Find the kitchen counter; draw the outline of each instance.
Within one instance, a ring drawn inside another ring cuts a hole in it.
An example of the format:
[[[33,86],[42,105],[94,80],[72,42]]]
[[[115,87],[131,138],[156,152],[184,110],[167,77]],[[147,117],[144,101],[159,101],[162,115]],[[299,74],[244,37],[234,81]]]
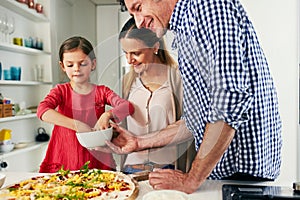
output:
[[[207,199],[208,196],[210,198],[208,199],[218,200],[218,199],[222,200],[222,186],[225,184],[233,184],[262,185],[273,186],[278,185],[276,182],[250,182],[228,181],[208,180],[203,183],[203,185],[194,193],[189,195],[189,199],[192,200],[196,200]],[[3,187],[5,187],[12,184],[17,183],[22,180],[28,179],[28,178],[36,176],[41,175],[41,173],[18,172],[17,172],[0,172],[6,174],[6,179],[4,184]],[[142,197],[147,193],[153,190],[151,186],[149,185],[148,181],[142,181],[140,182],[139,183],[139,194],[137,200],[142,200]],[[281,186],[282,186],[290,190],[292,190],[292,183],[288,184],[280,185]]]

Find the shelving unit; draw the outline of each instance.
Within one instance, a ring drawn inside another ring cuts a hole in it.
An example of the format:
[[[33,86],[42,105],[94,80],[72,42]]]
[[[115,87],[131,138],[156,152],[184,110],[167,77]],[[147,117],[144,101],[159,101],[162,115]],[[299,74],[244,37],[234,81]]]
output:
[[[29,114],[17,116],[8,117],[0,118],[0,123],[3,122],[7,122],[21,120],[27,119],[36,118],[36,113],[33,113]]]
[[[18,103],[25,102],[26,107],[33,106],[37,106],[39,103],[52,87],[52,56],[51,51],[50,12],[50,1],[46,0],[38,0],[43,5],[45,14],[37,13],[35,9],[30,9],[27,5],[14,0],[0,0],[0,12],[5,13],[15,19],[15,29],[14,33],[10,35],[10,38],[17,37],[25,38],[30,36],[42,39],[43,43],[43,50],[40,50],[23,46],[14,45],[11,41],[0,41],[0,61],[2,64],[2,69],[6,69],[12,66],[21,66],[21,81],[3,80],[3,75],[0,81],[0,92],[5,97],[11,99],[13,103]],[[16,171],[32,171],[36,170],[42,158],[48,143],[40,143],[34,142],[38,127],[45,127],[43,123],[37,117],[35,113],[25,115],[0,118],[0,130],[4,128],[12,130],[12,142],[16,143],[25,141],[31,143],[23,148],[14,150],[7,153],[0,153],[0,160],[8,163],[7,171],[13,170]],[[44,64],[44,82],[34,81],[33,72],[34,66]]]
[[[22,46],[0,42],[0,50],[3,50],[13,52],[21,53],[31,55],[41,55],[45,54],[46,55],[50,55],[51,53],[52,52],[48,52],[32,48],[30,48]]]
[[[0,6],[6,7],[7,9],[12,10],[16,13],[33,21],[38,22],[49,22],[49,19],[45,16],[42,14],[38,13],[33,9],[28,9],[28,6],[24,4],[18,2],[14,0],[1,0],[0,2]]]
[[[30,81],[21,81],[5,80],[0,80],[0,85],[18,85],[22,86],[23,84],[23,86],[38,85],[52,85],[52,82],[46,82]]]
[[[12,151],[5,153],[0,153],[0,157],[3,159],[7,158],[11,156],[14,156],[19,154],[24,153],[38,149],[48,145],[48,142],[33,142],[29,143],[26,147],[22,148],[14,149]]]

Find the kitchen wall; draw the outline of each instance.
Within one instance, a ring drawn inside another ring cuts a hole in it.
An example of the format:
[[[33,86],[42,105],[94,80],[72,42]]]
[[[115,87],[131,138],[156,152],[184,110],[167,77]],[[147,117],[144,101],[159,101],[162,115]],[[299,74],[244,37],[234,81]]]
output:
[[[97,6],[97,44],[96,48],[97,52],[97,84],[104,84],[108,86],[112,89],[120,94],[120,77],[121,73],[120,66],[120,55],[118,38],[120,17],[119,18],[120,12],[120,6],[116,5],[104,5],[100,6]]]
[[[292,181],[299,180],[299,173],[300,169],[299,164],[299,134],[298,123],[299,107],[298,103],[299,95],[298,66],[299,62],[299,37],[298,32],[299,22],[298,18],[299,12],[299,0],[291,0],[287,1],[283,0],[241,0],[241,1],[251,18],[255,27],[262,46],[266,55],[274,78],[278,93],[280,112],[283,123],[283,149],[281,174],[277,182],[286,182],[292,185]]]
[[[51,5],[52,13],[56,13],[50,16],[51,18],[51,25],[52,49],[53,57],[52,55],[53,71],[53,78],[54,84],[61,82],[66,80],[62,74],[60,68],[58,64],[58,54],[59,48],[62,42],[66,39],[70,37],[75,35],[82,36],[86,38],[94,45],[96,45],[96,8],[95,4],[90,1],[86,0],[51,0]],[[96,74],[93,74],[92,79],[95,80]]]

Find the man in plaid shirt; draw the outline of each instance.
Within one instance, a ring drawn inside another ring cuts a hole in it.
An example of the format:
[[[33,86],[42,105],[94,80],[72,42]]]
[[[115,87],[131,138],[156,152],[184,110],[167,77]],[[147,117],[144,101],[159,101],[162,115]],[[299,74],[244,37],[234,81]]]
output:
[[[207,178],[214,179],[246,180],[263,181],[276,179],[279,174],[281,162],[281,149],[282,145],[281,130],[282,126],[278,108],[277,94],[264,53],[259,43],[253,26],[239,0],[125,0],[126,6],[129,12],[135,19],[137,26],[151,29],[161,38],[169,28],[176,35],[172,46],[178,50],[178,61],[184,88],[184,105],[183,116],[181,120],[161,131],[142,137],[136,137],[124,129],[114,126],[121,135],[108,144],[115,152],[122,154],[165,145],[182,141],[190,136],[188,131],[184,131],[186,126],[193,135],[198,152],[188,173],[183,173],[177,170],[167,170],[157,169],[149,175],[150,184],[156,189],[174,189],[190,193],[194,192]]]

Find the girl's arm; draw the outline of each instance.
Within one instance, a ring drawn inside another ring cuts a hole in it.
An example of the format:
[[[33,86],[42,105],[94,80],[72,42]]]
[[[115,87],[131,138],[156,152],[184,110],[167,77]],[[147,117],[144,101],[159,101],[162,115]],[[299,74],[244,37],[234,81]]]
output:
[[[109,112],[111,113],[113,121],[118,123],[119,122],[123,121],[126,117],[133,114],[134,112],[134,107],[132,103],[124,99],[117,95],[118,94],[113,93],[111,96],[110,100],[112,108]]]
[[[38,118],[44,121],[55,125],[62,126],[68,128],[77,132],[82,132],[91,131],[91,127],[86,124],[66,116],[56,111],[56,108],[68,99],[68,94],[69,94],[67,85],[57,85],[52,89],[51,89],[49,93],[39,105],[37,110],[37,114]]]
[[[41,119],[46,122],[60,126],[62,126],[73,130],[77,132],[87,132],[91,131],[91,127],[88,125],[82,122],[65,116],[53,109],[46,110],[43,115],[42,113]]]
[[[110,127],[110,120],[114,118],[112,113],[110,111],[106,111],[108,112],[105,112],[101,115],[96,124],[94,127],[95,130],[101,130],[106,129]]]
[[[109,88],[107,87],[103,87],[101,91],[102,95],[105,95],[107,105],[111,106],[112,108],[108,111],[104,112],[100,117],[96,124],[95,123],[94,129],[98,130],[100,129],[104,129],[109,127],[110,120],[114,121],[114,122],[118,123],[124,120],[128,115],[132,115],[134,112],[134,106],[128,101],[122,98]]]

